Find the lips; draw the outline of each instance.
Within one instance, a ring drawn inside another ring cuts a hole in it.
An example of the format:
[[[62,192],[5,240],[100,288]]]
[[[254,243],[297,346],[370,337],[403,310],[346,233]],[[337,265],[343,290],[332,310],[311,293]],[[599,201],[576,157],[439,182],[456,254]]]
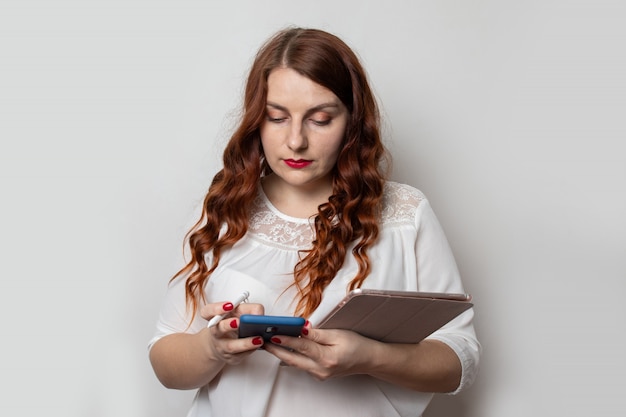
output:
[[[285,162],[285,164],[291,168],[297,169],[301,169],[306,167],[312,163],[312,161],[310,160],[298,159],[300,160],[287,159],[283,161]]]

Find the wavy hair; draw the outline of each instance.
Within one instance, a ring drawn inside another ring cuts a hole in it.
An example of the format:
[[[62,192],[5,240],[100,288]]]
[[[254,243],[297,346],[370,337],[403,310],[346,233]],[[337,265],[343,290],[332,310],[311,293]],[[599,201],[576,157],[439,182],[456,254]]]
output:
[[[379,111],[362,66],[353,51],[335,35],[316,29],[290,28],[279,32],[267,41],[258,52],[250,70],[245,89],[242,119],[225,148],[223,156],[223,167],[214,177],[203,203],[202,216],[185,237],[192,255],[190,261],[172,279],[186,275],[186,300],[195,315],[200,300],[205,300],[204,287],[211,274],[218,266],[221,253],[242,238],[247,233],[250,206],[257,194],[260,178],[272,172],[264,157],[260,135],[260,127],[266,115],[267,78],[273,69],[286,66],[332,91],[348,109],[349,117],[342,146],[333,173],[333,191],[327,202],[320,205],[314,219],[315,237],[311,248],[302,252],[301,260],[294,266],[294,284],[299,292],[295,314],[307,317],[320,305],[323,292],[342,266],[350,247],[358,265],[358,272],[349,285],[349,289],[359,288],[372,269],[367,252],[379,236],[379,217],[384,183],[383,162],[387,155],[381,139]],[[205,253],[213,254],[210,266],[205,261]]]

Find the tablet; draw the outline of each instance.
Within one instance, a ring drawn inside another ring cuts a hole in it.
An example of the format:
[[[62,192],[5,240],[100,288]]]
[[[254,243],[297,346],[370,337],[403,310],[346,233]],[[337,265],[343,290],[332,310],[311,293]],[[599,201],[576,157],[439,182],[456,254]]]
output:
[[[463,312],[473,307],[470,294],[414,292],[408,291],[395,291],[364,289],[352,290],[319,324],[317,328],[336,329],[347,329],[352,330],[366,337],[385,342],[396,343],[417,343],[425,338]]]

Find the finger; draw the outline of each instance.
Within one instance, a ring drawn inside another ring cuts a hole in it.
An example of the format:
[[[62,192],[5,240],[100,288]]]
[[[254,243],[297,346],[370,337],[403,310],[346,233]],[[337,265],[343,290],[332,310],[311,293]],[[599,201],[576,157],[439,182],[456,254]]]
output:
[[[213,335],[218,338],[227,338],[234,339],[238,337],[239,320],[233,317],[229,317],[222,320],[215,325],[211,330]]]
[[[268,352],[275,356],[279,359],[285,364],[291,366],[297,366],[302,367],[304,362],[307,358],[303,355],[294,349],[282,344],[277,338],[272,338],[271,342],[264,345],[264,349]]]
[[[334,345],[332,330],[324,329],[316,329],[311,326],[302,328],[302,334],[301,338],[309,340],[321,345]]]
[[[257,349],[262,346],[264,342],[262,337],[258,336],[254,336],[245,338],[239,338],[239,318],[228,318],[221,321],[213,328],[209,329],[216,341],[227,339],[238,339],[247,343],[245,344],[237,344],[236,347],[243,346],[241,350],[246,350]]]
[[[304,325],[301,331],[301,335],[303,336],[307,336],[309,333],[312,327],[312,326],[309,320],[306,320]]]
[[[281,366],[288,366],[297,368],[307,372],[313,375],[319,372],[318,370],[319,366],[313,358],[309,357],[305,354],[278,342],[278,340],[274,340],[264,345],[264,349],[279,359]]]
[[[204,318],[208,320],[215,316],[220,315],[224,315],[228,313],[234,309],[234,305],[229,301],[219,302],[211,303],[207,304],[201,308],[200,315]]]
[[[238,339],[221,339],[214,345],[216,356],[228,364],[238,364],[245,358],[260,348],[263,344],[263,339],[260,337],[250,337],[252,338]]]
[[[337,375],[340,364],[334,356],[328,356],[329,352],[324,353],[328,348],[308,340],[302,338],[294,340],[280,336],[280,343],[276,340],[272,340],[272,343],[265,344],[265,350],[277,357],[281,361],[281,365],[293,367],[297,368],[306,372],[316,379],[322,381]],[[290,348],[286,348],[288,344]]]
[[[239,316],[243,314],[262,315],[264,314],[264,307],[262,304],[254,303],[241,303],[237,308],[234,315]]]
[[[210,321],[211,320],[218,315],[222,317],[229,316],[238,316],[242,314],[255,314],[259,315],[264,314],[264,307],[262,304],[254,303],[242,303],[237,307],[235,308],[233,303],[229,301],[225,301],[221,302],[216,302],[207,304],[201,308],[200,315],[205,319]]]
[[[263,345],[263,337],[238,338],[238,328],[239,320],[236,318],[230,318],[221,321],[215,326],[211,328],[207,328],[206,331],[210,340],[209,344],[215,356],[229,363],[234,363],[240,361],[236,356],[245,353],[250,353],[259,348]]]
[[[276,335],[271,338],[269,343],[266,345],[266,349],[272,345],[277,348],[271,351],[272,353],[276,352],[281,355],[281,359],[290,357],[289,353],[294,353],[300,356],[316,360],[319,356],[319,345],[309,340],[298,337]]]

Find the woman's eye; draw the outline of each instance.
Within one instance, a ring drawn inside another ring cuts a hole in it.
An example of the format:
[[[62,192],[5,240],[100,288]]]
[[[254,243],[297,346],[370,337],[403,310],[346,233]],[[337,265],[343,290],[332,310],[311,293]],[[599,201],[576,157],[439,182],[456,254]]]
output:
[[[312,123],[318,126],[325,126],[331,123],[331,119],[311,119]]]
[[[286,119],[283,117],[277,117],[267,116],[267,120],[270,122],[275,123],[280,123],[284,121]]]

